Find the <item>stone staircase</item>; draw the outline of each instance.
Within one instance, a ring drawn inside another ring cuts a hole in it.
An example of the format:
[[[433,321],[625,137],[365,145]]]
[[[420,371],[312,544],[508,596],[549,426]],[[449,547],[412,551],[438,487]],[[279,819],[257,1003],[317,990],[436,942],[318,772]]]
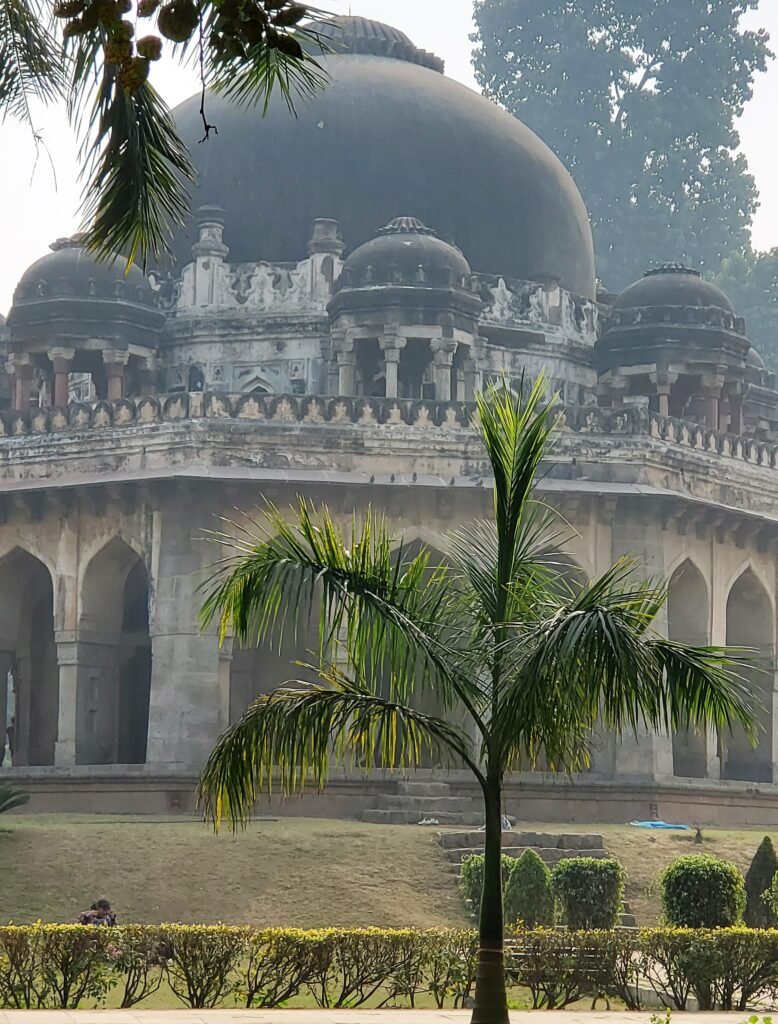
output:
[[[534,850],[547,865],[552,866],[563,859],[571,857],[583,857],[606,858],[608,854],[604,847],[602,835],[578,833],[552,833],[505,831],[502,838],[504,855],[519,857],[528,849]],[[440,833],[437,840],[457,873],[463,859],[472,854],[482,851],[484,837],[481,831],[452,831]]]
[[[483,805],[480,797],[452,796],[450,784],[443,782],[398,781],[395,794],[379,795],[376,799],[376,807],[361,811],[358,818],[364,822],[378,824],[419,824],[423,822],[440,825],[479,826],[484,822]]]

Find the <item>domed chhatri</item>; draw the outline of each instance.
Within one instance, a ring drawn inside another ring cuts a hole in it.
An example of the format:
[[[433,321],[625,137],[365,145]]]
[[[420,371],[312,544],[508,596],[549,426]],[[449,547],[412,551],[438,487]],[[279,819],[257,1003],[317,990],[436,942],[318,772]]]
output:
[[[70,238],[61,238],[50,245],[51,252],[35,262],[24,272],[14,292],[13,306],[56,298],[95,299],[110,299],[150,306],[154,305],[153,291],[140,268],[133,264],[127,273],[125,260],[118,255],[113,261],[99,261],[83,247],[81,235]]]
[[[193,207],[206,200],[226,209],[224,229],[233,261],[296,261],[306,249],[312,222],[319,217],[336,219],[348,248],[356,249],[375,235],[375,227],[409,210],[462,249],[476,272],[529,281],[555,281],[572,294],[594,297],[594,265],[591,233],[585,206],[570,175],[548,147],[522,123],[484,97],[441,74],[441,67],[396,29],[352,17],[328,23],[320,31],[331,35],[333,52],[318,58],[331,80],[311,101],[300,102],[294,118],[279,95],[274,97],[265,116],[214,94],[207,98],[207,118],[220,129],[205,145],[196,145],[202,134],[199,94],[177,108],[174,115],[183,138],[189,145],[199,173],[199,196],[194,197]],[[181,264],[188,262],[197,227],[193,223],[176,239],[175,252]]]
[[[678,263],[667,263],[646,272],[642,278],[627,287],[615,300],[614,309],[629,309],[664,306],[720,308],[735,316],[735,307],[726,294],[713,283],[703,278],[699,272]]]
[[[471,269],[464,255],[454,246],[438,237],[437,233],[415,217],[397,217],[378,231],[376,237],[360,246],[350,254],[345,262],[339,283],[341,287],[355,287],[391,283],[410,284],[420,286],[468,287],[471,279]]]

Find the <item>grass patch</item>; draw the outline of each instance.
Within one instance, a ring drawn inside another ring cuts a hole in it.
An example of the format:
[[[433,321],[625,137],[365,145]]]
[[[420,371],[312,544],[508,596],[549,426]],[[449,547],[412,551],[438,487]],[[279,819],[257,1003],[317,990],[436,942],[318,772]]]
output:
[[[200,821],[138,817],[15,814],[4,816],[0,845],[2,877],[1,923],[68,922],[98,897],[111,899],[123,922],[227,923],[312,928],[327,926],[434,927],[468,924],[450,865],[436,841],[437,829],[368,825],[353,821],[300,818],[255,821],[243,833],[215,835]],[[703,847],[693,845],[693,833],[657,832],[625,826],[520,824],[521,830],[602,832],[607,850],[622,862],[628,875],[626,895],[641,925],[655,924],[660,913],[656,877],[669,862],[684,853],[704,851],[733,861],[745,872],[765,830],[705,830]]]

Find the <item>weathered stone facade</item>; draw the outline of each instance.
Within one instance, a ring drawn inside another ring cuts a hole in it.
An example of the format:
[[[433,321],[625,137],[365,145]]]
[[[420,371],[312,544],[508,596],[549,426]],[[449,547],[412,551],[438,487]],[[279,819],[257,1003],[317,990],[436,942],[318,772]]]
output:
[[[511,266],[546,268],[535,280],[487,272],[408,208],[364,237],[341,238],[340,220],[348,216],[348,193],[342,211],[325,208],[310,223],[308,248],[294,263],[263,259],[263,236],[257,235],[253,261],[245,261],[247,236],[240,237],[240,262],[230,262],[229,211],[201,206],[190,260],[172,273],[125,277],[123,265],[99,265],[69,239],[24,273],[1,338],[7,361],[0,394],[0,730],[12,726],[16,744],[12,772],[34,788],[38,807],[158,810],[189,806],[192,780],[218,735],[255,695],[283,683],[310,645],[303,622],[282,651],[240,650],[199,629],[200,587],[220,553],[207,531],[236,529],[237,508],[250,511],[266,500],[288,507],[300,495],[328,505],[343,525],[369,504],[384,512],[406,542],[426,543],[444,558],[447,531],[490,509],[488,466],[470,423],[473,395],[491,378],[519,388],[545,370],[564,405],[564,423],[541,489],[571,524],[570,571],[593,576],[627,553],[672,580],[664,625],[670,637],[689,642],[746,645],[762,652],[762,671],[748,669],[763,729],[755,752],[742,735],[597,737],[589,774],[572,782],[538,773],[514,779],[511,799],[529,801],[525,816],[561,818],[646,816],[657,802],[691,818],[694,802],[706,808],[700,820],[778,820],[778,704],[774,696],[778,542],[778,395],[728,298],[685,268],[664,267],[616,298],[593,291],[590,236],[563,259],[533,220],[533,253],[517,248]],[[374,28],[346,18],[351,50],[328,59],[352,89],[360,74],[402,76],[412,44],[385,54]],[[391,779],[353,771],[338,779],[327,804],[333,814],[371,806],[370,790],[391,788]],[[537,174],[559,182],[571,238],[580,237],[579,198],[543,146]],[[417,59],[413,76],[439,76],[439,67]],[[463,233],[485,240],[463,221]],[[575,279],[589,294],[566,288]]]

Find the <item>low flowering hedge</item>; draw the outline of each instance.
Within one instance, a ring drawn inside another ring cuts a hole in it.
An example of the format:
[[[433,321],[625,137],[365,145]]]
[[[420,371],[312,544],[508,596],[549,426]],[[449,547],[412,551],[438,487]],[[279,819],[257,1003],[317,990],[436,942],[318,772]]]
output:
[[[441,929],[432,930],[328,929],[312,931],[221,926],[140,925],[111,928],[38,924],[0,928],[0,1009],[75,1008],[110,1004],[125,1007],[138,1006],[165,986],[183,1005],[196,1009],[220,1006],[266,1008],[282,1006],[296,999],[330,1008],[433,1005],[442,1009],[462,1007],[473,994],[478,938],[473,930]],[[652,989],[670,1008],[687,1009],[693,997],[701,1009],[745,1010],[756,1003],[765,1008],[778,1006],[778,931],[736,927],[710,930],[669,928],[635,930],[579,931],[549,928],[511,930],[506,937],[506,973],[509,986],[524,990],[534,1008],[562,1008],[582,998],[619,998],[630,1009],[641,1009],[642,993]]]

